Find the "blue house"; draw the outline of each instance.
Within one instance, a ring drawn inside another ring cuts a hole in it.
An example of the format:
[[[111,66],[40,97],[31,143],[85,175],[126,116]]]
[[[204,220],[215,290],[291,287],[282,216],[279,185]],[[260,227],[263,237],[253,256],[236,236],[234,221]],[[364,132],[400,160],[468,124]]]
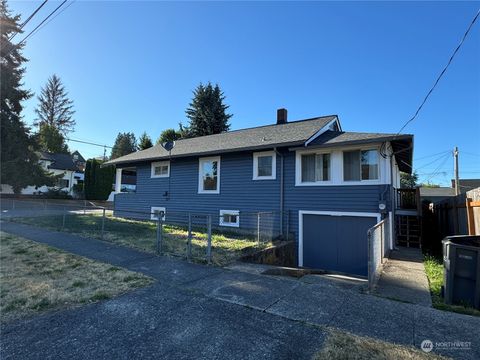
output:
[[[287,111],[279,108],[275,124],[177,141],[170,152],[159,145],[109,161],[117,167],[117,179],[121,179],[122,170],[137,171],[136,193],[120,193],[121,184],[117,182],[114,208],[118,215],[129,213],[131,217],[156,216],[161,210],[166,218],[185,212],[210,213],[217,228],[245,230],[253,229],[258,225],[255,214],[267,214],[273,231],[293,237],[298,244],[298,265],[365,275],[367,263],[367,230],[388,216],[393,231],[395,216],[416,215],[412,213],[396,214],[397,191],[400,187],[400,171],[411,173],[413,146],[413,135],[347,132],[342,129],[338,116],[334,115],[287,122]]]

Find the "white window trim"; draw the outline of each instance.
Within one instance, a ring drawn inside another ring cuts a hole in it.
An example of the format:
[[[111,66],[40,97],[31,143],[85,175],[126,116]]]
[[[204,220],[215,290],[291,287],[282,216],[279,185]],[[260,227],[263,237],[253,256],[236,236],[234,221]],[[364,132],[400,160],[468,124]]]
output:
[[[295,161],[295,187],[308,186],[343,186],[366,185],[393,185],[390,176],[390,161],[388,156],[384,159],[379,153],[379,178],[375,180],[345,181],[343,179],[343,151],[364,150],[380,150],[380,144],[375,143],[373,144],[366,144],[362,146],[347,146],[339,148],[320,148],[308,150],[304,150],[300,149],[296,150]],[[330,180],[311,183],[301,183],[301,155],[310,153],[330,153]]]
[[[239,210],[220,210],[219,213],[219,224],[220,226],[233,227],[239,227],[240,219],[240,214]],[[236,215],[237,217],[237,222],[235,223],[226,223],[222,220],[224,220],[223,215],[227,215],[225,214]]]
[[[299,267],[303,267],[303,215],[307,214],[316,215],[339,216],[348,216],[369,217],[374,217],[377,219],[377,223],[381,221],[381,213],[355,212],[348,212],[326,211],[317,211],[303,210],[299,210],[299,218],[298,227],[299,225],[298,232],[299,236],[298,257]],[[365,238],[368,236],[365,234]]]
[[[219,194],[220,192],[220,183],[221,165],[220,156],[215,156],[217,157],[207,157],[199,158],[198,179],[198,193],[201,194]],[[217,189],[215,190],[203,190],[203,185],[202,163],[203,163],[208,161],[217,161]]]
[[[276,152],[274,151],[267,151],[263,152],[257,152],[253,153],[253,180],[275,180],[276,178]],[[272,156],[272,175],[270,176],[258,176],[258,159],[259,157],[263,157],[265,156]]]
[[[306,151],[296,151],[295,170],[295,186],[318,186],[333,185],[333,159],[331,151],[323,150],[310,150]],[[330,154],[330,165],[329,174],[330,180],[324,181],[306,182],[302,182],[302,160],[301,162],[302,155],[308,155],[310,154]]]
[[[157,162],[152,162],[151,165],[151,178],[168,178],[170,175],[170,161],[159,161]],[[163,175],[155,175],[155,167],[158,166],[164,166],[166,165],[168,166],[168,170],[167,174]]]
[[[163,211],[163,214],[162,221],[165,221],[166,213],[166,208],[164,207],[151,207],[151,220],[158,220],[158,218],[159,217],[155,216],[155,211]]]

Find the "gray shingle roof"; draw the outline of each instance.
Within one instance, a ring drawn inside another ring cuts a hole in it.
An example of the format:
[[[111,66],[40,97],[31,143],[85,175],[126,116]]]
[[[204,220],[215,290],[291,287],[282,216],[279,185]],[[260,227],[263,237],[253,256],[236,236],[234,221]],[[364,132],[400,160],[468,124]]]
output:
[[[369,133],[351,132],[347,132],[327,131],[309,143],[309,147],[316,146],[335,146],[346,143],[363,143],[377,141],[379,142],[392,140],[393,138],[399,139],[403,139],[407,137],[412,137],[412,135],[399,135],[388,133]]]
[[[76,171],[78,170],[76,165],[73,160],[72,156],[69,154],[56,153],[40,152],[40,159],[47,160],[53,162],[49,165],[49,169],[67,170]]]
[[[289,122],[285,124],[276,124],[232,131],[219,134],[205,136],[188,139],[178,140],[171,152],[171,157],[179,157],[205,155],[245,150],[254,150],[266,148],[271,148],[275,146],[294,146],[302,144],[328,123],[338,117],[335,115],[327,116],[304,120]],[[144,161],[148,160],[167,159],[169,156],[168,152],[159,144],[151,148],[126,155],[110,161],[105,164],[124,164]]]

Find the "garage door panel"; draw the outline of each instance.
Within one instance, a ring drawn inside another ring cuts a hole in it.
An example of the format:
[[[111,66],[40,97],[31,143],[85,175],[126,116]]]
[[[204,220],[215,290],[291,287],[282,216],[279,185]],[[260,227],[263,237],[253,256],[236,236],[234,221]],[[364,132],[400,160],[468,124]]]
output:
[[[337,262],[336,229],[336,223],[332,224],[330,217],[319,217],[316,215],[305,214],[303,217],[303,237],[311,241],[304,242],[303,251],[303,265],[306,267],[310,267],[314,268],[316,264],[321,263],[326,265],[323,266],[335,267]]]
[[[368,229],[375,225],[377,221],[377,217],[351,216],[336,216],[312,214],[303,214],[303,266],[366,276],[368,275],[368,248],[367,233]]]

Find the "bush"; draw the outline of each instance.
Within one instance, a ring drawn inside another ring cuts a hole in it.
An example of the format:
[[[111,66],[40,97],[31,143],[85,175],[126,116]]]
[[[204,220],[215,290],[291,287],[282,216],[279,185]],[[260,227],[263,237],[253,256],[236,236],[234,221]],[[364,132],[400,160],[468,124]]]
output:
[[[50,188],[47,192],[42,193],[42,196],[49,199],[72,199],[72,196],[68,194],[68,192],[63,190],[54,188]]]
[[[73,193],[75,197],[75,198],[80,199],[84,199],[85,197],[84,191],[84,187],[83,183],[79,184],[74,184],[72,188]]]

